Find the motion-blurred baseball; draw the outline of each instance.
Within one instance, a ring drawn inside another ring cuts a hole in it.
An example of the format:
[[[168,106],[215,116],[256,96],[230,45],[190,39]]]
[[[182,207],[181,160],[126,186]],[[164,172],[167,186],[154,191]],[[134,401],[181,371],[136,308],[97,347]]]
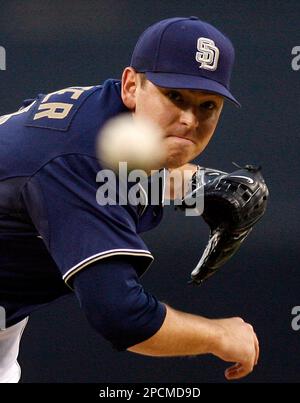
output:
[[[148,173],[152,170],[162,168],[165,155],[161,130],[151,121],[140,118],[134,118],[129,114],[124,114],[110,120],[103,128],[100,132],[97,143],[97,155],[103,167],[111,169],[118,173],[119,167],[119,162],[127,162],[128,171],[139,169],[146,171]]]

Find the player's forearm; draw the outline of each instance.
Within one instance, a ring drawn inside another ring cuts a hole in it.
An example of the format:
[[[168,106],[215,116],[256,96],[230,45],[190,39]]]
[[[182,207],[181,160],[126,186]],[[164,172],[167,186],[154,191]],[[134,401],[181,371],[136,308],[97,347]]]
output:
[[[195,355],[211,353],[213,349],[213,345],[218,337],[218,326],[213,325],[213,321],[199,316],[181,312],[167,306],[167,314],[162,326],[157,333],[147,340],[128,349],[129,351],[145,355],[156,356],[178,356]]]
[[[252,326],[239,317],[235,317],[223,319],[210,319],[177,311],[167,306],[167,313],[162,326],[153,336],[143,342],[130,347],[128,350],[139,354],[154,356],[177,356],[198,355],[207,353],[211,353],[223,360],[235,364],[226,369],[225,373],[226,379],[238,379],[249,374],[257,363],[259,355],[259,344],[255,333]]]

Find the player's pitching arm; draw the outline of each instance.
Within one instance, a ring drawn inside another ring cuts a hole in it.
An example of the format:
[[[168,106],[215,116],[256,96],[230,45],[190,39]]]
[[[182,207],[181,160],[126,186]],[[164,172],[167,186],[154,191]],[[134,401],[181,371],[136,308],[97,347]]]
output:
[[[122,351],[126,350],[144,355],[157,356],[184,356],[205,354],[210,353],[226,361],[236,363],[225,372],[225,376],[229,379],[241,378],[251,372],[258,359],[258,342],[252,327],[239,318],[234,318],[215,320],[177,311],[161,302],[143,288],[139,280],[136,268],[139,264],[139,260],[129,258],[125,256],[116,256],[97,261],[75,274],[72,281],[75,293],[88,320],[93,328],[113,345],[117,350]]]
[[[154,356],[184,356],[206,354],[210,353],[227,362],[236,363],[225,370],[225,377],[230,380],[237,379],[245,376],[251,372],[257,363],[259,355],[259,345],[258,340],[252,326],[238,317],[214,320],[178,311],[168,306],[167,307],[167,313],[163,324],[156,334],[147,340],[132,347],[128,348],[129,351],[145,355]]]

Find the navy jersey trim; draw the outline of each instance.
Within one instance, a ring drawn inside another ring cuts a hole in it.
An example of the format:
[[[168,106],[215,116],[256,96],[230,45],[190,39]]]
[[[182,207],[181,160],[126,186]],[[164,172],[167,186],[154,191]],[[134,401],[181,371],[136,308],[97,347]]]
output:
[[[74,266],[67,271],[62,277],[66,284],[68,286],[73,289],[68,282],[73,276],[87,266],[99,260],[110,257],[119,255],[136,256],[140,256],[145,257],[150,259],[148,266],[148,268],[154,259],[153,255],[149,251],[145,250],[135,249],[111,249],[113,250],[108,250],[91,256],[85,259]]]

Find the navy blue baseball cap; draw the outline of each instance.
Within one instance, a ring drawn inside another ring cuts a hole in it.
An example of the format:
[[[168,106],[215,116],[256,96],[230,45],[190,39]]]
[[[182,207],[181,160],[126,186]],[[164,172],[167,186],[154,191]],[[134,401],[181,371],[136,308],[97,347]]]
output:
[[[230,40],[213,26],[194,17],[186,18],[171,18],[160,21],[147,28],[140,36],[133,52],[130,65],[138,72],[145,73],[146,77],[155,85],[167,88],[201,90],[221,95],[239,106],[240,104],[229,90],[231,73],[234,61],[234,49]]]

